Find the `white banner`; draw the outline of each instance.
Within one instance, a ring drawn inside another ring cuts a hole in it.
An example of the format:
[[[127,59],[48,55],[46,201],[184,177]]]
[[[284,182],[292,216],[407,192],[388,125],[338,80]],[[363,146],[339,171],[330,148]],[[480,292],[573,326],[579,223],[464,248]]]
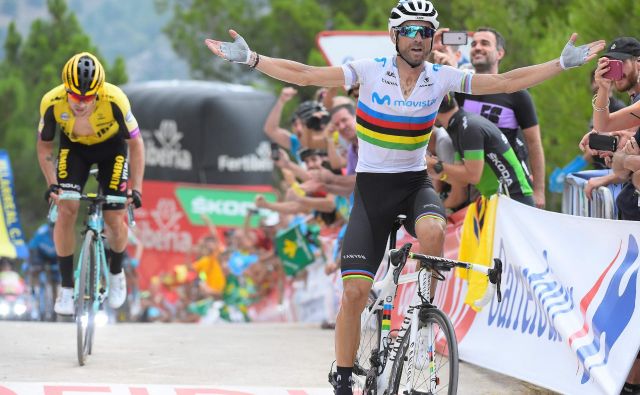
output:
[[[640,263],[638,256],[638,241],[640,237],[640,225],[636,222],[607,220],[573,216],[534,209],[501,196],[498,206],[493,252],[504,264],[502,283],[503,301],[499,305],[496,299],[476,315],[468,332],[459,345],[461,359],[562,393],[573,394],[619,394],[640,347],[640,309],[635,309],[639,301],[637,288]]]

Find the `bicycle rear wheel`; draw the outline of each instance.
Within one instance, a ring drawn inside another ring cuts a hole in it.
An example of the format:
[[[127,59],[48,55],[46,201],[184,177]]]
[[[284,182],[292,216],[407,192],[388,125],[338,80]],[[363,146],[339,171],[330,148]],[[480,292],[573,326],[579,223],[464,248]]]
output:
[[[79,363],[82,367],[85,364],[87,357],[91,352],[94,329],[94,322],[95,310],[94,305],[96,284],[95,280],[96,261],[94,245],[94,232],[90,230],[86,232],[80,256],[77,298],[75,302],[76,308],[77,344],[77,354]]]
[[[377,391],[375,379],[377,375],[377,367],[381,364],[379,351],[382,321],[382,309],[376,309],[372,314],[367,315],[368,311],[373,308],[377,300],[377,296],[375,292],[371,291],[368,296],[367,306],[361,316],[361,328],[359,345],[354,363],[353,376],[353,392],[365,395],[375,395]]]
[[[416,341],[414,345],[410,344],[410,329],[403,339],[393,366],[389,384],[390,394],[456,394],[458,381],[458,349],[454,329],[448,317],[441,311],[436,308],[430,307],[419,315],[423,317],[419,322]],[[414,350],[409,351],[411,345]]]

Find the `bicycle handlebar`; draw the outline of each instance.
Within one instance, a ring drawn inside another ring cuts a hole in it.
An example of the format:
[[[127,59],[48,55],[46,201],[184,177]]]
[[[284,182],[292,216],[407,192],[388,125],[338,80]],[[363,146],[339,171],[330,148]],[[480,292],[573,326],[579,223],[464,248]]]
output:
[[[491,268],[487,266],[454,260],[446,258],[433,256],[410,252],[411,243],[408,243],[399,249],[392,249],[389,253],[391,263],[395,266],[403,266],[407,259],[409,258],[418,260],[423,268],[436,270],[449,271],[454,268],[458,267],[471,270],[485,274],[489,280],[489,286],[484,296],[473,304],[477,307],[484,307],[491,299],[495,291],[499,303],[502,299],[501,288],[501,278],[503,265],[500,259],[494,257],[494,266]]]
[[[58,200],[83,201],[89,201],[93,203],[121,204],[125,204],[128,198],[126,196],[100,195],[93,193],[89,193],[84,195],[77,192],[69,191],[62,191],[58,196]],[[57,205],[52,202],[47,217],[50,222],[56,222],[57,218]],[[131,227],[134,227],[136,223],[134,218],[133,209],[133,205],[128,205],[128,222]]]

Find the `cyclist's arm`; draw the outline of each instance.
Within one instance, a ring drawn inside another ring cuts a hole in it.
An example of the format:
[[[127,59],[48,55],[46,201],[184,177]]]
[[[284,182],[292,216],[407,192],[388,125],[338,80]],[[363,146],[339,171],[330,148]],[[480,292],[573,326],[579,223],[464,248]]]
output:
[[[144,173],[145,164],[144,143],[140,133],[136,137],[126,140],[129,147],[129,159],[130,169],[129,188],[132,190],[136,190],[142,193],[142,184]]]
[[[37,145],[37,152],[39,164],[42,172],[45,178],[48,185],[57,184],[57,180],[55,166],[56,157],[54,153],[54,141],[44,141],[38,138]]]
[[[337,66],[326,66],[316,67],[285,59],[275,58],[260,55],[260,60],[256,69],[276,79],[302,86],[306,86],[311,85],[329,87],[339,87],[345,84],[344,74],[342,68]]]
[[[561,64],[561,58],[565,67],[573,67],[581,65],[595,58],[598,52],[604,48],[605,43],[601,40],[577,47],[573,46],[577,38],[577,34],[573,33],[569,42],[562,52],[561,57],[547,62],[530,66],[520,68],[501,74],[474,74],[471,84],[472,94],[511,93],[531,87],[555,76],[564,70]]]

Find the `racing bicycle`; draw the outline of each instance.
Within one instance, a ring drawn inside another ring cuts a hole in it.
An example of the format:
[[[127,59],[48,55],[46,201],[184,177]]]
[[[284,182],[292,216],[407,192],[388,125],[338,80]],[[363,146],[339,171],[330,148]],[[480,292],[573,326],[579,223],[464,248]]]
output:
[[[408,243],[395,250],[396,234],[406,217],[402,215],[395,221],[389,244],[390,248],[387,271],[384,278],[373,285],[367,305],[361,316],[361,327],[360,342],[353,368],[353,394],[375,395],[380,394],[456,394],[458,381],[458,349],[454,328],[446,314],[434,305],[430,297],[432,277],[441,280],[445,280],[442,272],[458,267],[486,274],[489,280],[489,286],[484,296],[474,304],[479,308],[490,302],[495,292],[499,303],[502,299],[500,287],[503,262],[494,258],[494,268],[481,265],[411,252],[412,244]],[[391,329],[391,315],[398,285],[417,282],[417,288],[399,329]],[[408,259],[418,260],[419,270],[413,273],[401,274]],[[330,372],[330,380],[333,384],[333,376]]]
[[[107,261],[104,244],[104,223],[102,205],[106,203],[125,204],[128,198],[124,196],[103,195],[100,186],[97,193],[82,194],[72,191],[64,191],[60,193],[59,200],[88,201],[87,216],[84,228],[82,232],[83,240],[74,277],[75,320],[77,329],[77,355],[80,366],[84,365],[92,350],[97,314],[103,308],[103,304],[109,292],[109,281]],[[57,214],[57,205],[52,205],[49,214],[49,221],[55,221]],[[129,224],[133,225],[133,205],[128,205],[128,214]],[[92,168],[91,172],[97,179],[97,170]]]

